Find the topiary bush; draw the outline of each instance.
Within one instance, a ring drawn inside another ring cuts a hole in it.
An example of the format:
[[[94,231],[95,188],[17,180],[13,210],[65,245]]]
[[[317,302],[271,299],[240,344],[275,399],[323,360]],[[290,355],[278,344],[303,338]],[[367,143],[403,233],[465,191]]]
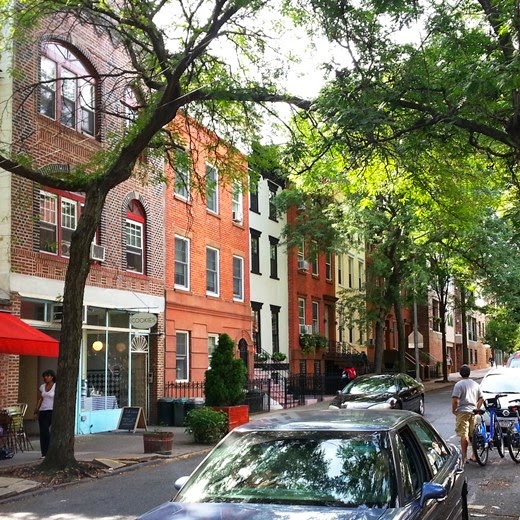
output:
[[[218,343],[213,352],[211,359],[210,368],[206,371],[204,383],[205,403],[208,406],[232,406],[243,403],[245,396],[245,388],[247,377],[247,369],[244,363],[241,359],[235,357],[235,348],[234,343],[228,334],[220,334]]]

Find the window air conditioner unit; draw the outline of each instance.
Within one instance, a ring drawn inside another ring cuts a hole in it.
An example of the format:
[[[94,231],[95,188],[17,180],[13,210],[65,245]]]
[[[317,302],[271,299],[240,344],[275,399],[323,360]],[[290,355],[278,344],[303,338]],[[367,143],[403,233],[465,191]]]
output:
[[[90,259],[92,260],[99,261],[103,262],[105,259],[105,250],[104,246],[92,243],[91,246],[90,255]]]
[[[51,315],[50,317],[52,322],[60,322],[62,321],[63,311],[63,305],[61,304],[52,304],[51,309]]]
[[[298,270],[308,270],[309,266],[309,262],[304,260],[299,260],[298,263]]]
[[[238,211],[233,211],[232,214],[232,220],[235,222],[242,222],[242,217],[243,219],[242,213]]]
[[[312,334],[313,332],[312,325],[300,325],[300,334]]]
[[[61,247],[61,255],[64,256],[69,257],[70,255],[70,243],[68,242],[62,242]]]

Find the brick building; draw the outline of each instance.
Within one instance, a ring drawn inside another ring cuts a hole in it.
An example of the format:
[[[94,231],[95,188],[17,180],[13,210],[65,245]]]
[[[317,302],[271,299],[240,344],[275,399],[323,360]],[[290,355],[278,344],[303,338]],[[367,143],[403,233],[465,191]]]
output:
[[[109,192],[103,212],[102,221],[91,248],[91,268],[85,292],[83,334],[78,390],[76,432],[86,434],[115,428],[122,405],[141,406],[149,417],[163,385],[164,332],[164,185],[154,178],[162,177],[163,166],[143,158],[134,177]],[[2,139],[16,153],[27,155],[41,171],[66,175],[75,165],[87,163],[96,154],[110,149],[110,131],[123,131],[125,123],[118,115],[124,115],[126,109],[120,102],[125,98],[127,82],[123,76],[112,76],[125,68],[127,61],[111,44],[91,27],[79,25],[70,19],[59,18],[33,33],[33,37],[15,45],[11,55],[2,53],[2,71],[13,69],[22,73],[9,77],[4,73],[0,85]],[[84,197],[82,193],[52,189],[1,170],[0,175],[1,250],[0,259],[0,310],[8,312],[55,338],[60,334],[60,303],[69,254],[70,239],[81,213]],[[42,370],[56,367],[56,359],[42,356],[0,354],[0,407],[22,401],[34,407]],[[145,330],[131,321],[136,312],[155,316]]]
[[[179,116],[175,119],[173,126],[179,138],[179,148],[172,158],[165,174],[169,180],[166,190],[166,348],[164,375],[166,382],[202,381],[219,334],[226,333],[233,339],[240,355],[251,373],[253,369],[253,342],[251,332],[251,316],[249,274],[250,269],[247,184],[248,180],[247,161],[241,154],[221,143],[216,136],[187,118]],[[203,185],[202,192],[195,187]]]

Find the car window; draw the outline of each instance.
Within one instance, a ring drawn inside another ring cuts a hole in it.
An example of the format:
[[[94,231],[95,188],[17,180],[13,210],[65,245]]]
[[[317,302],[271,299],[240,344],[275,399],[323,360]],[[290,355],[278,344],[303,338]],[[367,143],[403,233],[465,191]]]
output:
[[[343,393],[356,395],[378,393],[376,394],[387,393],[393,393],[397,392],[397,387],[395,383],[396,379],[392,376],[382,376],[378,377],[373,376],[363,379],[355,379],[343,389]]]
[[[425,481],[429,480],[427,472],[419,452],[419,448],[411,432],[407,426],[400,430],[396,436],[396,440],[397,456],[405,500],[409,501],[415,498],[420,492]]]
[[[397,480],[387,434],[378,432],[358,434],[314,430],[307,432],[251,432],[229,436],[192,476],[176,497],[175,501],[188,502],[237,502],[350,507],[395,507],[397,491]]]
[[[449,457],[450,455],[448,450],[442,438],[424,422],[414,421],[409,424],[412,431],[414,432],[423,448],[434,475],[436,475]]]
[[[520,393],[520,377],[512,377],[512,375],[508,373],[504,373],[494,374],[490,373],[482,379],[481,390],[485,392],[496,393],[510,392],[513,393]]]
[[[417,382],[415,379],[408,375],[404,374],[402,377],[404,385],[411,388],[417,386]]]

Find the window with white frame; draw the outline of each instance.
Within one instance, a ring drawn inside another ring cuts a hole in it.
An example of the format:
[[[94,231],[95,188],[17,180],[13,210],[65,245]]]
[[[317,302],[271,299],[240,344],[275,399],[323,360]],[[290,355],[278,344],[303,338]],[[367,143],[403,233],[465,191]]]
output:
[[[298,316],[299,324],[300,326],[305,325],[305,299],[303,298],[298,298]]]
[[[46,252],[57,253],[58,247],[57,205],[58,197],[53,194],[41,191],[40,194],[40,220],[39,224],[40,244],[40,250]]]
[[[176,381],[188,381],[189,377],[189,332],[185,331],[176,331]]]
[[[269,236],[270,250],[270,277],[274,279],[278,279],[278,247],[279,239]]]
[[[354,285],[354,260],[352,257],[348,257],[348,287],[353,289]]]
[[[218,173],[216,168],[212,165],[206,164],[206,206],[208,210],[214,213],[218,213]]]
[[[302,239],[302,241],[299,248],[298,249],[297,253],[298,267],[299,269],[303,267],[304,266],[305,258],[305,243]]]
[[[187,238],[179,236],[175,236],[175,261],[174,284],[175,288],[184,289],[189,290],[190,284],[190,242]]]
[[[48,192],[41,190],[39,200],[39,250],[68,258],[70,255],[70,245],[73,233],[77,226],[79,216],[82,206],[82,198],[78,196],[77,201],[71,198]]]
[[[215,296],[219,296],[219,251],[216,249],[207,246],[206,251],[206,290],[207,294]]]
[[[96,132],[96,85],[95,80],[75,53],[63,45],[53,42],[47,42],[43,47],[40,62],[40,86],[39,109],[40,114],[55,120],[68,127],[88,135],[94,136]]]
[[[343,256],[344,255],[340,254],[337,257],[337,263],[338,281],[338,285],[342,286],[343,282],[343,270],[342,272],[343,264]]]
[[[232,187],[232,220],[235,222],[243,222],[243,202],[242,185],[240,182],[235,180]]]
[[[325,270],[326,280],[332,280],[332,255],[330,252],[326,252],[325,255]]]
[[[175,195],[183,199],[188,200],[190,195],[190,161],[188,153],[183,150],[177,150],[175,154],[175,162],[174,166],[175,170],[175,174],[174,189]]]
[[[144,249],[145,237],[145,214],[144,209],[138,200],[132,200],[128,205],[126,215],[125,227],[126,243],[126,270],[138,273],[144,273],[145,269],[145,253]]]
[[[316,243],[313,244],[313,249],[311,261],[312,267],[312,275],[317,276],[319,275],[319,256]]]
[[[320,332],[319,325],[319,302],[313,300],[312,305],[312,327],[313,333],[317,334]]]
[[[243,301],[244,297],[244,289],[243,262],[243,258],[235,256],[233,256],[233,299],[237,301]]]
[[[358,261],[358,288],[361,290],[363,288],[364,270],[364,262],[360,261]]]
[[[218,338],[219,338],[218,334],[208,334],[208,368],[210,367],[211,363],[212,356],[218,344]]]

